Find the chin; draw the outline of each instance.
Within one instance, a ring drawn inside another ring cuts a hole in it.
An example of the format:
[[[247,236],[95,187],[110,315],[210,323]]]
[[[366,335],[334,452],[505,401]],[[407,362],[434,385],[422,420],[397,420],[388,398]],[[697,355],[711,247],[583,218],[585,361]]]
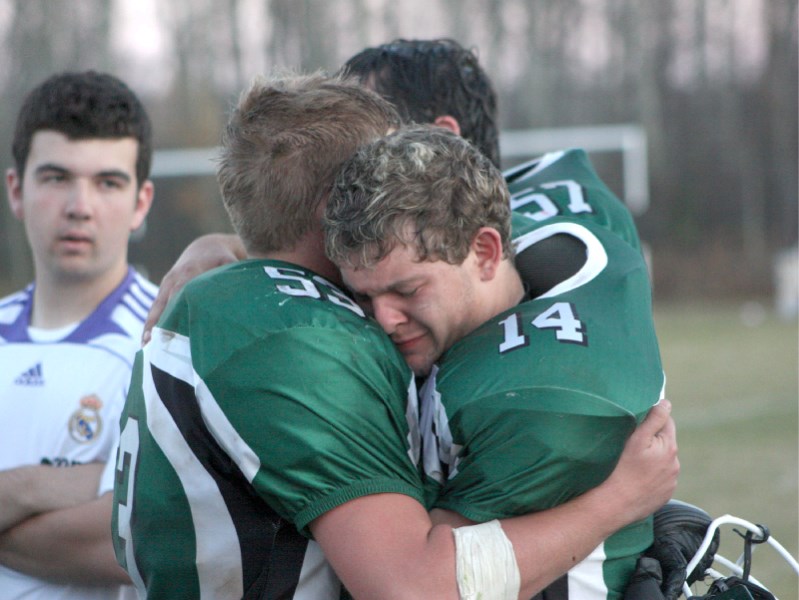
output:
[[[433,363],[422,359],[416,359],[410,358],[406,361],[416,377],[425,377],[429,375],[432,369]]]

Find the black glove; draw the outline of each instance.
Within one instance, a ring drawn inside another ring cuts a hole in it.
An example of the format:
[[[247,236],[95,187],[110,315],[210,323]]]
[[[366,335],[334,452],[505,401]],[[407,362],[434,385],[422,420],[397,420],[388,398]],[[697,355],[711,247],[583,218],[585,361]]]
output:
[[[693,558],[703,541],[712,520],[707,513],[692,505],[672,499],[654,514],[654,542],[644,553],[645,557],[654,558],[659,562],[662,570],[662,580],[661,589],[666,600],[677,600],[686,581],[685,571],[688,564]],[[719,533],[717,529],[710,546],[692,573],[688,574],[687,581],[689,585],[696,581],[703,579],[706,569],[711,566],[719,544]]]
[[[625,591],[624,600],[663,600],[664,596],[661,590],[662,578],[662,574],[659,562],[652,558],[641,556],[636,563],[636,569],[630,579],[627,587]]]

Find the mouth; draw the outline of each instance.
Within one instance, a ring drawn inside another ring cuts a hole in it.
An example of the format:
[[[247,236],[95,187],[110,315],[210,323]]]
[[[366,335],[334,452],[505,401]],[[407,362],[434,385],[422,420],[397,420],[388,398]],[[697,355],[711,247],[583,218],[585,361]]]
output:
[[[57,241],[58,245],[67,250],[71,250],[75,251],[85,249],[85,247],[93,244],[93,239],[87,234],[79,232],[69,231],[58,236]]]
[[[427,376],[430,372],[432,363],[431,356],[431,348],[428,342],[426,334],[422,334],[415,337],[406,337],[401,340],[392,340],[408,365],[417,376]]]
[[[409,354],[415,351],[421,344],[424,338],[424,334],[411,337],[406,337],[400,340],[392,339],[392,340],[402,354]]]

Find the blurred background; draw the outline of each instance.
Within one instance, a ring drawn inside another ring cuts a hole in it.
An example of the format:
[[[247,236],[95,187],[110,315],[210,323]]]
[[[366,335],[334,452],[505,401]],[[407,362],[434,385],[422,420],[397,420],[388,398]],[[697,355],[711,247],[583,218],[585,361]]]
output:
[[[798,372],[797,351],[798,113],[797,1],[789,0],[168,0],[0,0],[0,132],[3,166],[11,165],[10,142],[17,107],[28,90],[54,71],[92,68],[113,72],[141,95],[154,121],[156,200],[145,228],[131,246],[131,260],[157,283],[187,243],[201,233],[230,230],[216,188],[211,157],[231,105],[254,75],[284,68],[333,71],[358,50],[398,38],[452,37],[477,51],[498,92],[505,166],[566,146],[585,146],[601,176],[633,210],[652,268],[656,319],[681,439],[684,470],[677,496],[701,505],[715,516],[727,512],[768,525],[793,554],[797,555]],[[0,296],[23,286],[33,274],[23,231],[4,203],[0,211]],[[783,598],[798,598],[796,578],[768,557],[765,565]]]
[[[134,258],[157,282],[182,247],[199,233],[227,227],[206,149],[216,146],[230,106],[254,75],[283,68],[336,70],[348,57],[364,47],[400,37],[417,38],[448,36],[476,49],[499,94],[502,130],[563,130],[573,135],[552,140],[554,147],[527,144],[530,155],[504,152],[509,164],[564,145],[587,145],[598,127],[632,125],[645,135],[644,188],[632,189],[622,151],[602,150],[591,155],[601,175],[620,196],[633,203],[643,241],[650,247],[657,298],[730,298],[754,300],[772,308],[779,295],[776,271],[791,261],[795,280],[797,229],[797,1],[793,0],[172,0],[0,0],[0,137],[9,141],[15,113],[25,92],[55,70],[93,68],[111,71],[126,80],[143,97],[155,123],[157,150],[198,148],[206,175],[156,178],[157,198],[143,243],[134,246]],[[0,224],[0,290],[18,287],[30,277],[30,262],[21,231],[4,207]],[[1,146],[3,163],[10,164],[10,142]],[[794,304],[781,310],[796,313]]]

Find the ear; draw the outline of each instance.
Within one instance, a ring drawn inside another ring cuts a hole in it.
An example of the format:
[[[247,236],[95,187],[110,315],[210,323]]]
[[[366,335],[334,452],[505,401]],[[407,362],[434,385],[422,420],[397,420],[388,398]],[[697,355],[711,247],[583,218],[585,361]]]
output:
[[[154,196],[154,186],[151,180],[147,179],[141,186],[137,193],[136,204],[132,218],[130,231],[134,231],[140,227],[144,221],[151,207]]]
[[[453,117],[449,115],[442,115],[435,118],[433,122],[434,125],[447,129],[451,131],[460,136],[461,134],[461,129],[458,121]]]
[[[22,198],[22,182],[15,168],[9,168],[6,172],[6,182],[7,196],[10,209],[16,218],[21,221],[24,220],[24,206]]]
[[[498,268],[503,259],[503,252],[501,235],[497,230],[491,227],[483,227],[478,230],[471,244],[471,250],[474,254],[481,281],[490,281],[496,276]]]

